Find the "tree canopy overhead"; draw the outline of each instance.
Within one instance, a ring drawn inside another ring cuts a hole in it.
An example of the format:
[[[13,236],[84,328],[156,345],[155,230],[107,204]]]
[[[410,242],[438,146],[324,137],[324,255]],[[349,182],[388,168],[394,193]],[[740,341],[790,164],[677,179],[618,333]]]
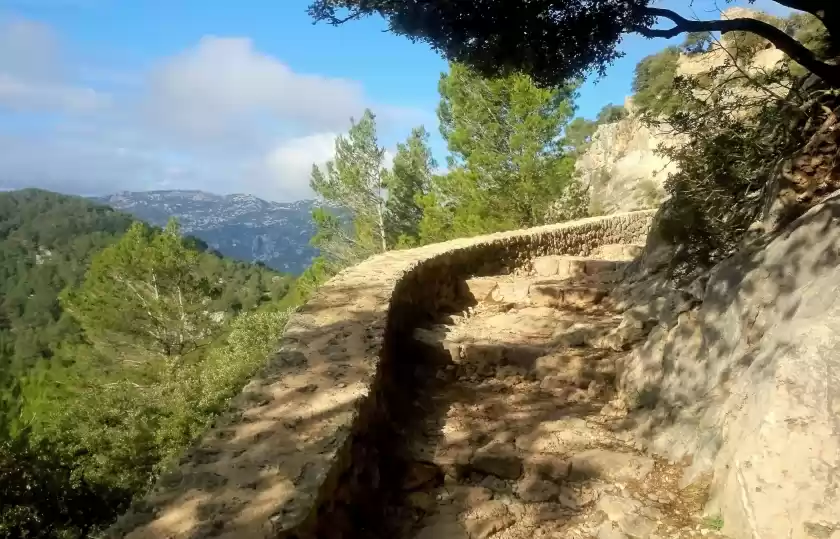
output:
[[[486,75],[495,75],[509,71],[523,71],[531,75],[538,84],[553,86],[594,69],[601,72],[620,55],[617,46],[622,33],[635,32],[645,36],[670,38],[682,33],[699,32],[749,32],[768,40],[805,68],[821,77],[833,86],[840,87],[840,67],[825,62],[813,51],[782,30],[766,22],[752,18],[700,21],[687,18],[672,10],[652,7],[653,0],[314,0],[309,10],[315,20],[336,24],[378,13],[388,21],[392,31],[429,44],[451,60],[466,63]],[[840,42],[840,3],[836,0],[774,0],[777,4],[814,15],[825,24],[833,43]],[[668,23],[664,29],[657,25],[660,21]]]

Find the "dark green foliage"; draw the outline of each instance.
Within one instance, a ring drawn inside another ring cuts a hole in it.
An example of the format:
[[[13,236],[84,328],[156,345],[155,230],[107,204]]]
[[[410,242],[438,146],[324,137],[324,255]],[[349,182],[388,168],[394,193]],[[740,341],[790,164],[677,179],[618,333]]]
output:
[[[449,73],[442,75],[439,86],[441,100],[438,111],[442,133],[450,150],[449,173],[432,177],[430,192],[420,198],[424,214],[420,227],[420,240],[424,243],[543,224],[550,208],[572,184],[573,158],[566,153],[566,143],[561,135],[574,110],[572,102],[575,88],[571,84],[551,89],[538,88],[528,76],[520,74],[486,80],[465,65],[451,64]]]
[[[673,47],[646,58],[637,66],[633,86],[636,93],[633,98],[647,122],[661,125],[684,139],[679,145],[659,148],[678,168],[664,186],[669,199],[663,204],[658,226],[659,235],[677,247],[671,268],[675,275],[686,276],[710,266],[733,252],[761,211],[772,178],[779,163],[806,143],[801,126],[808,124],[807,115],[801,107],[811,99],[797,89],[806,72],[789,61],[773,71],[744,69],[756,53],[768,45],[767,41],[752,33],[734,32],[725,35],[722,43],[731,54],[719,56],[718,65],[711,72],[691,77],[676,77],[679,50]],[[811,15],[796,15],[783,19],[761,14],[758,18],[785,30],[817,52],[826,50],[829,39],[824,26]],[[691,34],[684,47],[699,52],[708,46],[706,39]],[[822,123],[812,118],[810,125]]]
[[[708,118],[716,123],[712,126],[704,125],[709,131],[702,132],[699,125],[692,127],[692,142],[668,153],[681,166],[681,170],[669,177],[664,188],[671,198],[663,207],[660,234],[669,242],[678,246],[679,251],[673,262],[677,274],[700,268],[708,267],[729,254],[758,214],[761,191],[766,181],[766,155],[755,137],[764,135],[754,127],[733,120],[726,115],[717,115]]]
[[[659,235],[678,249],[671,261],[671,270],[676,277],[687,277],[712,265],[734,252],[745,236],[750,225],[758,219],[771,191],[774,177],[778,174],[779,164],[802,148],[807,141],[806,125],[822,124],[820,108],[810,97],[792,91],[784,98],[771,90],[773,83],[800,84],[784,69],[769,78],[743,80],[739,84],[715,82],[711,96],[698,92],[698,83],[690,78],[676,80],[674,94],[684,105],[663,118],[674,132],[684,137],[685,143],[659,149],[678,166],[678,172],[671,174],[664,187],[669,197],[662,207],[658,229]]]
[[[127,216],[84,199],[35,190],[0,193],[0,395],[0,537],[84,538],[106,525],[125,508],[132,495],[146,490],[162,468],[198,436],[260,365],[282,331],[286,313],[278,302],[287,292],[292,280],[265,268],[218,257],[196,238],[179,238],[176,223],[164,231],[135,223]],[[78,321],[57,299],[64,288],[79,314]],[[174,339],[149,340],[149,329],[170,331]],[[164,323],[149,324],[149,313]]]
[[[410,245],[416,242],[419,232],[420,223],[423,216],[423,211],[417,200],[429,191],[433,171],[436,165],[428,145],[429,135],[423,127],[414,128],[406,141],[398,145],[392,168],[388,177],[388,199],[386,203],[386,225],[389,236],[389,245],[394,246]]]
[[[385,150],[378,143],[375,115],[367,109],[358,123],[352,119],[348,133],[337,138],[335,157],[322,168],[313,165],[310,185],[321,201],[326,203],[331,209],[317,208],[312,215],[316,231],[311,243],[318,248],[321,254],[298,281],[298,287],[305,296],[312,292],[312,287],[328,276],[371,255],[417,244],[420,225],[423,215],[419,200],[429,191],[432,171],[436,165],[428,145],[428,134],[423,127],[414,128],[406,141],[398,145],[391,169],[385,168]]]
[[[54,448],[44,441],[33,446],[25,436],[0,439],[0,493],[4,502],[0,505],[0,537],[15,538],[22,537],[67,539],[86,538],[106,525],[128,506],[132,492],[91,481],[79,473],[79,466],[74,464],[72,460],[55,453]]]
[[[637,64],[632,85],[634,104],[643,111],[656,115],[668,114],[678,110],[684,104],[674,91],[674,81],[676,74],[680,51],[678,47],[669,47],[660,52],[646,57]]]
[[[378,142],[375,116],[368,108],[358,121],[351,118],[351,126],[347,134],[337,137],[335,144],[335,158],[327,162],[323,168],[313,165],[310,186],[320,199],[330,205],[343,208],[350,216],[349,223],[343,221],[333,212],[322,209],[314,210],[313,215],[317,232],[312,241],[326,259],[340,266],[351,265],[373,254],[389,250],[385,215],[386,211],[388,173],[384,167],[385,150]]]
[[[840,71],[837,66],[816,59],[813,53],[769,24],[761,24],[749,19],[697,21],[669,9],[662,9],[651,0],[314,0],[309,9],[310,15],[317,20],[337,24],[377,13],[387,20],[391,31],[428,44],[452,61],[466,64],[486,76],[506,75],[513,71],[528,73],[539,85],[552,87],[594,71],[603,72],[620,54],[616,49],[622,33],[636,32],[648,37],[672,37],[689,32],[719,32],[751,35],[748,39],[756,43],[769,39],[790,56],[801,61],[835,87],[840,86]],[[780,5],[819,16],[836,40],[840,40],[840,6],[832,0],[776,0]],[[665,27],[656,27],[661,18],[670,21]]]
[[[55,343],[68,339],[78,339],[80,329],[61,309],[58,303],[58,294],[64,287],[78,284],[93,254],[110,243],[130,225],[130,217],[80,198],[70,197],[33,189],[0,194],[0,321],[0,363],[13,364],[22,370],[34,364],[38,359],[51,357]]]
[[[494,76],[520,70],[529,73],[538,84],[556,86],[572,78],[583,75],[593,67],[602,70],[618,56],[616,45],[622,33],[635,24],[650,22],[650,17],[643,9],[651,0],[524,0],[515,2],[495,0],[408,1],[404,0],[316,0],[309,10],[316,20],[337,22],[347,17],[380,14],[388,20],[392,31],[429,44],[453,61],[468,64],[483,74]]]
[[[196,240],[182,240],[177,223],[172,219],[163,231],[156,231],[139,222],[134,223],[116,244],[95,255],[83,284],[61,295],[61,305],[80,322],[89,340],[107,345],[114,352],[138,348],[150,355],[161,354],[167,357],[181,357],[212,341],[222,326],[224,312],[217,316],[205,305],[205,300],[219,294],[222,287],[211,285],[210,276],[201,272]]]

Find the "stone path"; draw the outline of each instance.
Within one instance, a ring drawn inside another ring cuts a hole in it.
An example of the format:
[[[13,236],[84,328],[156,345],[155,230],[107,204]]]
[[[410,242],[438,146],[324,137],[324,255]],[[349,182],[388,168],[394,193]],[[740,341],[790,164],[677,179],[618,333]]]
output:
[[[406,423],[403,434],[407,443],[402,458],[411,463],[402,482],[403,502],[391,511],[399,537],[407,539],[477,539],[562,538],[633,539],[719,537],[720,522],[701,516],[707,488],[700,482],[680,489],[681,466],[640,453],[620,424],[625,412],[612,399],[617,359],[648,333],[641,323],[615,313],[608,295],[633,250],[627,246],[608,246],[591,258],[545,257],[534,261],[532,270],[520,275],[471,279],[466,286],[479,303],[464,313],[449,316],[438,325],[415,330],[415,340],[427,359],[413,372],[422,396],[413,403],[413,420]]]

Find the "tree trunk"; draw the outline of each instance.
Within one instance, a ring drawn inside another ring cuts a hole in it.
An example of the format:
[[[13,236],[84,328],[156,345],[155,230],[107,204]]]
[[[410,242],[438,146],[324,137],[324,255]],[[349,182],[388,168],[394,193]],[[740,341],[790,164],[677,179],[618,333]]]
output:
[[[387,252],[387,247],[386,234],[384,218],[384,209],[383,187],[381,169],[377,173],[377,184],[378,188],[377,199],[377,209],[378,225],[381,243],[381,252]]]
[[[380,198],[380,202],[377,205],[378,219],[378,223],[380,235],[382,252],[386,252],[387,250],[386,234],[384,220],[384,216],[382,204]]]

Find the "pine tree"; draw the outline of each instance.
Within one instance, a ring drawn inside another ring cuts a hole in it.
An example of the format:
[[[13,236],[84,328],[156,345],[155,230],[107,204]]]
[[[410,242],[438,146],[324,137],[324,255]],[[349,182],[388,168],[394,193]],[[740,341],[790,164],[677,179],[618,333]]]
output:
[[[327,163],[323,170],[313,165],[310,186],[322,200],[348,213],[350,222],[349,226],[337,215],[321,208],[312,215],[318,228],[313,242],[325,256],[338,265],[349,265],[372,254],[386,251],[388,247],[388,235],[386,231],[386,173],[384,167],[385,150],[378,143],[376,132],[375,115],[367,109],[358,123],[351,119],[351,127],[346,136],[338,136],[335,145],[335,158]]]
[[[390,240],[389,245],[394,246],[413,245],[416,241],[424,211],[417,200],[429,192],[433,172],[436,165],[428,145],[429,135],[422,126],[412,130],[411,134],[405,142],[398,145],[392,169],[388,175],[388,199],[386,203],[387,216],[386,223]]]
[[[142,223],[136,221],[120,241],[95,256],[81,286],[62,294],[62,304],[81,324],[89,339],[122,352],[127,352],[132,349],[176,359],[188,354],[211,340],[219,331],[220,323],[209,309],[210,287],[207,279],[198,273],[198,252],[189,248],[181,237],[177,222],[173,218],[162,232],[155,232]]]
[[[565,153],[562,133],[574,110],[572,99],[575,89],[570,86],[552,89],[539,89],[526,75],[516,74],[488,80],[460,64],[452,64],[449,73],[442,75],[439,86],[441,101],[438,111],[442,133],[450,149],[449,174],[435,177],[430,195],[423,197],[424,221],[421,227],[424,242],[441,240],[440,233],[446,231],[446,237],[456,237],[543,224],[549,208],[572,182],[574,159]]]

